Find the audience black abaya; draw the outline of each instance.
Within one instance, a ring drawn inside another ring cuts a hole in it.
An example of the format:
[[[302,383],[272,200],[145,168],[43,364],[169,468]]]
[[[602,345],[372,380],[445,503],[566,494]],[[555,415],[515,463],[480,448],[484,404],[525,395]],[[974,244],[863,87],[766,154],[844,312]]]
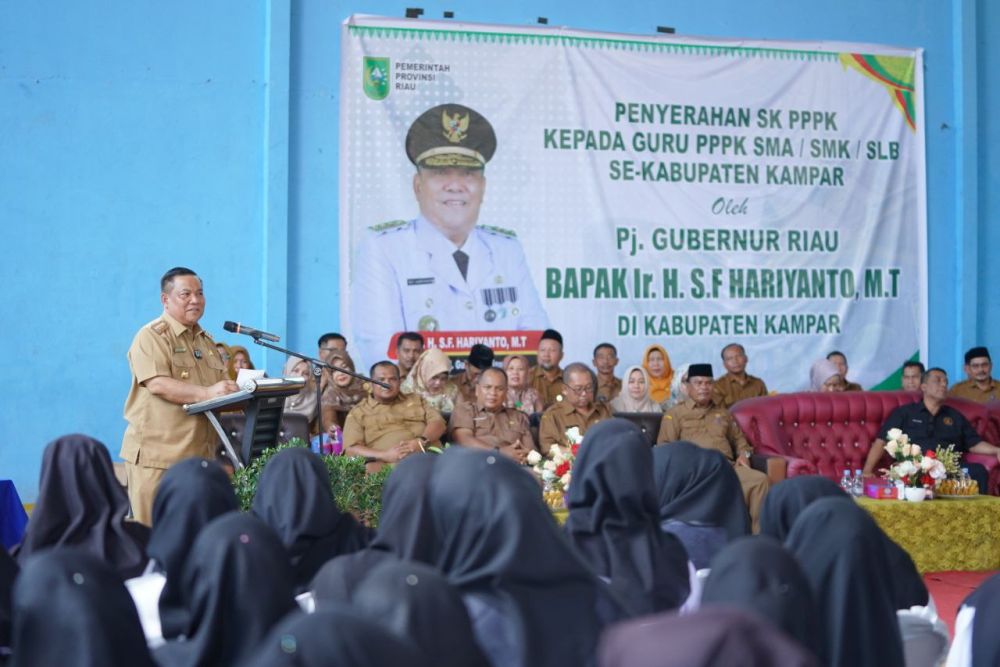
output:
[[[477,640],[495,667],[556,667],[593,664],[597,640],[602,629],[597,613],[600,583],[569,546],[542,499],[539,484],[526,470],[497,452],[452,447],[438,458],[430,486],[430,503],[435,529],[441,541],[437,566],[460,591],[468,607],[475,606],[478,612],[469,611]],[[490,611],[494,609],[502,627],[489,627]]]
[[[847,667],[861,665],[903,665],[904,657],[889,573],[891,566],[883,543],[882,532],[873,519],[850,498],[829,497],[815,500],[797,518],[785,543],[789,551],[797,558],[811,584],[819,612],[818,620],[824,631],[820,660],[833,667]]]
[[[760,520],[760,532],[779,541],[784,541],[801,512],[813,502],[821,498],[830,497],[846,497],[843,491],[834,481],[820,475],[801,475],[781,481],[770,489],[762,505]]]
[[[293,569],[297,588],[305,589],[321,566],[334,557],[363,549],[368,541],[368,531],[349,514],[340,511],[334,499],[327,470],[322,460],[308,449],[294,447],[279,451],[267,464],[261,474],[252,506],[252,512],[274,529],[287,549]]]
[[[759,617],[738,609],[717,607],[701,609],[692,615],[662,614],[629,621],[613,627],[602,637],[599,658],[599,667],[819,667],[816,659],[789,637]]]
[[[188,625],[183,631],[184,638],[169,642],[155,651],[154,658],[163,667],[208,667],[234,664],[252,654],[255,646],[284,615],[295,608],[292,573],[286,551],[272,529],[254,516],[241,513],[228,513],[213,520],[199,533],[181,572],[181,595],[189,613]]]
[[[124,520],[130,509],[126,493],[116,479],[108,450],[101,442],[84,435],[74,434],[62,437],[50,443],[44,451],[37,500],[22,541],[15,549],[17,559],[21,562],[27,557],[46,548],[58,546],[76,546],[114,567],[124,579],[141,573],[147,561],[144,544],[148,538],[148,528]]]
[[[3,659],[8,652],[10,643],[12,616],[12,589],[19,570],[17,563],[6,550],[0,547],[0,664],[4,664]]]
[[[56,547],[26,559],[13,589],[14,619],[11,667],[153,667],[154,663],[149,653],[137,613],[131,598],[118,574],[90,553],[74,547]]]
[[[437,667],[488,667],[489,663],[476,643],[467,610],[458,591],[450,585],[442,574],[428,565],[405,561],[387,561],[374,568],[357,587],[353,594],[351,608],[418,646]],[[442,638],[441,630],[447,628],[447,638]]]
[[[152,509],[153,525],[147,552],[165,576],[166,580],[159,599],[159,615],[163,638],[169,640],[183,633],[189,622],[189,615],[181,594],[181,572],[194,542],[203,527],[220,515],[238,510],[239,506],[229,478],[217,463],[198,458],[179,461],[166,471],[157,490]]]
[[[243,667],[430,667],[438,663],[427,660],[415,645],[397,636],[373,621],[359,617],[355,611],[347,607],[331,607],[317,610],[313,615],[296,611],[278,624],[256,648],[253,655],[239,665]],[[442,636],[440,641],[449,641],[448,636]],[[442,632],[447,632],[448,628],[441,628]]]
[[[712,560],[710,573],[704,585],[701,600],[702,607],[717,605],[737,607],[762,617],[816,655],[822,650],[821,629],[816,618],[817,608],[810,584],[797,560],[777,541],[765,536],[743,538],[731,543]]]
[[[689,558],[697,569],[707,568],[712,557],[730,541],[751,534],[751,523],[739,479],[730,462],[718,451],[706,449],[685,441],[679,441],[653,448],[653,471],[658,497],[661,528],[675,534],[685,546]]]
[[[768,535],[780,541],[785,540],[797,518],[805,508],[818,499],[827,497],[842,498],[847,497],[835,482],[823,476],[807,475],[785,480],[771,488],[762,506],[760,522],[762,535]],[[929,594],[925,583],[908,553],[880,530],[880,538],[891,566],[883,575],[890,581],[895,609],[908,609],[914,606],[927,606],[929,599]]]
[[[1000,625],[1000,575],[995,575],[984,582],[963,601],[961,607],[971,607],[975,609],[975,615],[972,624],[972,659],[970,667],[995,667],[1000,664],[1000,634],[997,630]]]
[[[335,558],[320,568],[310,586],[317,601],[349,602],[354,587],[375,567],[382,562],[403,560],[431,564],[435,561],[436,537],[429,507],[428,488],[437,455],[421,453],[406,457],[394,466],[383,487],[381,516],[375,536],[367,549]]]
[[[566,528],[571,542],[598,574],[610,580],[611,587],[626,604],[632,614],[640,615],[681,607],[689,592],[689,575],[686,552],[678,539],[660,529],[659,512],[652,472],[653,460],[649,442],[637,426],[623,419],[610,419],[591,427],[586,434],[575,461],[567,500],[569,511]]]

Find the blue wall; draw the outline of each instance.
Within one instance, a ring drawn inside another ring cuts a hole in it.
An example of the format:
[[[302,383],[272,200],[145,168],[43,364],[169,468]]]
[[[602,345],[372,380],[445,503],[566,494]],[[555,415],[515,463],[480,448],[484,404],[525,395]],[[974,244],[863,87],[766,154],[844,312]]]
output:
[[[159,313],[157,277],[177,263],[195,268],[204,278],[209,303],[202,324],[215,333],[228,318],[282,333],[289,346],[312,350],[318,333],[338,328],[337,151],[340,22],[353,12],[401,16],[406,5],[422,4],[429,19],[452,9],[460,20],[526,25],[545,15],[553,26],[651,34],[657,25],[674,25],[683,35],[869,42],[926,48],[926,117],[931,299],[930,359],[958,375],[962,350],[978,341],[999,350],[1000,303],[994,298],[989,251],[1000,243],[1000,226],[989,224],[999,210],[997,109],[1000,48],[988,39],[1000,30],[1000,9],[986,0],[845,0],[821,3],[786,0],[708,0],[676,6],[638,0],[588,4],[560,0],[496,3],[456,0],[448,3],[207,0],[110,0],[100,3],[0,0],[0,248],[5,299],[0,372],[13,391],[0,409],[0,477],[13,477],[26,502],[35,499],[41,450],[54,437],[73,430],[92,433],[117,453],[124,427],[121,412],[129,381],[125,352],[136,329]],[[254,362],[277,371],[281,361],[253,349]]]

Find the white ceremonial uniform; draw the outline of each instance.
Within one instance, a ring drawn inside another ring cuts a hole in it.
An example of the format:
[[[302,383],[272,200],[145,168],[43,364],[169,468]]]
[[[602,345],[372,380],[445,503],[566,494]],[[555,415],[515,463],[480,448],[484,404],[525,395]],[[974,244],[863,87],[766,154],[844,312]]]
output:
[[[467,278],[463,279],[453,255],[458,248],[422,216],[414,220],[386,223],[369,228],[360,246],[352,269],[351,290],[351,315],[352,343],[359,345],[365,366],[386,358],[391,336],[399,331],[540,330],[549,327],[548,319],[531,278],[522,247],[513,232],[482,226],[475,227],[461,248],[468,256]]]

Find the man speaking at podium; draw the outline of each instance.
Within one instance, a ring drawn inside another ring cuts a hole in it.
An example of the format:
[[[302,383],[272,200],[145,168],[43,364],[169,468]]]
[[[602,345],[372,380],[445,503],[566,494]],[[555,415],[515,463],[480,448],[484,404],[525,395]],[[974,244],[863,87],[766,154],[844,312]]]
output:
[[[151,526],[153,497],[160,480],[169,466],[185,458],[196,457],[214,458],[218,435],[203,415],[188,416],[182,406],[235,392],[239,387],[226,377],[225,366],[211,337],[198,323],[204,312],[205,300],[201,279],[191,269],[176,267],[166,272],[161,279],[162,316],[140,328],[127,353],[133,380],[123,413],[128,423],[120,453],[125,462],[129,497],[134,519]]]

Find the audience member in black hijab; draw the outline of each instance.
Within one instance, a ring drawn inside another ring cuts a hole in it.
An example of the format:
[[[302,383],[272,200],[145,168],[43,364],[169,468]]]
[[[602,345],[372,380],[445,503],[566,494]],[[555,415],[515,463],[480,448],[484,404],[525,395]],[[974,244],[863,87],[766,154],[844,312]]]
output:
[[[846,497],[843,491],[834,481],[820,475],[803,475],[784,480],[771,488],[762,506],[760,521],[761,534],[770,536],[779,541],[784,541],[800,513],[809,505],[816,500],[827,497]]]
[[[784,480],[771,489],[762,507],[760,522],[762,535],[768,535],[780,541],[785,540],[797,518],[805,508],[818,499],[830,497],[843,498],[847,497],[837,484],[826,477],[807,475]],[[891,584],[895,609],[909,609],[913,606],[927,606],[929,601],[929,594],[926,585],[908,553],[880,530],[881,540],[890,563],[890,569],[881,573]]]
[[[85,435],[74,434],[62,437],[50,443],[43,453],[38,498],[22,542],[14,550],[20,563],[28,556],[46,548],[57,546],[76,546],[114,567],[123,579],[140,574],[146,564],[145,543],[148,538],[148,529],[140,524],[124,521],[129,509],[126,493],[116,479],[108,451],[102,443]]]
[[[429,667],[439,663],[427,661],[415,645],[398,637],[377,623],[363,618],[350,608],[336,606],[317,610],[312,615],[296,611],[282,621],[256,648],[253,655],[243,662],[240,667]],[[450,639],[442,633],[441,640],[445,642]]]
[[[797,560],[777,541],[765,536],[741,538],[730,544],[713,559],[710,572],[703,589],[701,603],[703,607],[717,605],[736,607],[760,616],[795,640],[815,655],[822,650],[821,631],[816,619],[817,608],[810,584]]]
[[[902,665],[905,661],[890,579],[887,575],[891,568],[880,529],[871,517],[851,499],[831,497],[815,500],[797,518],[785,542],[786,547],[797,559],[811,584],[818,608],[818,621],[824,632],[820,661],[833,667],[848,667],[860,665]]]
[[[76,547],[56,547],[27,559],[14,587],[14,623],[11,667],[153,667],[154,663],[148,651],[135,607],[118,574],[92,554]]]
[[[460,595],[437,570],[424,564],[389,560],[375,567],[358,586],[353,594],[351,608],[384,626],[398,636],[413,642],[438,667],[488,667],[489,663],[476,642],[468,614]]]
[[[707,568],[710,560],[727,542],[750,534],[750,520],[739,479],[732,466],[719,451],[705,449],[684,440],[653,448],[654,479],[658,493],[661,528],[676,535],[684,544],[689,558],[698,570]]]
[[[652,453],[647,439],[636,425],[624,419],[610,419],[593,426],[587,431],[574,464],[568,499],[569,512],[566,527],[570,540],[585,560],[600,575],[608,579],[612,588],[624,602],[632,616],[679,608],[688,596],[690,588],[687,555],[679,540],[660,529],[658,505],[652,471]]]
[[[158,601],[160,623],[163,639],[177,638],[188,626],[190,618],[182,597],[181,572],[194,542],[202,528],[216,517],[240,509],[229,477],[217,463],[198,458],[192,458],[178,462],[166,471],[156,492],[152,510],[153,526],[147,551],[157,568],[165,575],[166,580]]]
[[[235,664],[253,654],[254,647],[284,615],[295,608],[292,574],[286,551],[273,531],[256,517],[241,513],[227,513],[213,520],[199,533],[181,572],[181,596],[189,611],[189,621],[180,638],[157,649],[153,657],[163,667],[209,667]]]
[[[252,511],[276,532],[288,551],[293,569],[297,590],[304,590],[322,565],[336,556],[364,549],[368,541],[368,531],[349,514],[340,511],[334,499],[327,470],[322,460],[306,448],[289,448],[280,451],[268,462],[260,476],[256,494],[252,503]]]
[[[962,603],[955,622],[955,635],[947,663],[948,667],[995,667],[1000,664],[1000,633],[996,630],[1000,624],[1000,574],[991,577],[977,587]],[[969,636],[970,624],[962,621],[969,614],[971,609],[973,616],[971,622],[971,637]]]
[[[394,466],[383,487],[381,515],[375,537],[367,549],[338,557],[324,565],[314,578],[311,587],[317,602],[328,601],[348,602],[353,588],[377,565],[388,560],[395,561],[399,559],[430,564],[434,564],[436,539],[429,507],[428,488],[437,455],[420,453],[406,457]]]
[[[13,586],[19,570],[18,565],[5,549],[0,546],[0,665],[4,664],[4,658],[9,652],[11,632],[12,612],[12,602],[11,597]]]
[[[533,476],[511,460],[495,452],[452,447],[438,458],[430,486],[430,504],[436,532],[441,541],[437,565],[464,597],[477,641],[495,667],[557,667],[593,664],[597,640],[602,626],[597,614],[601,584],[568,545],[542,499],[539,484]]]
[[[818,667],[816,659],[794,641],[760,618],[738,609],[714,607],[702,609],[690,615],[663,614],[622,623],[608,630],[602,638],[599,656],[599,667]]]

